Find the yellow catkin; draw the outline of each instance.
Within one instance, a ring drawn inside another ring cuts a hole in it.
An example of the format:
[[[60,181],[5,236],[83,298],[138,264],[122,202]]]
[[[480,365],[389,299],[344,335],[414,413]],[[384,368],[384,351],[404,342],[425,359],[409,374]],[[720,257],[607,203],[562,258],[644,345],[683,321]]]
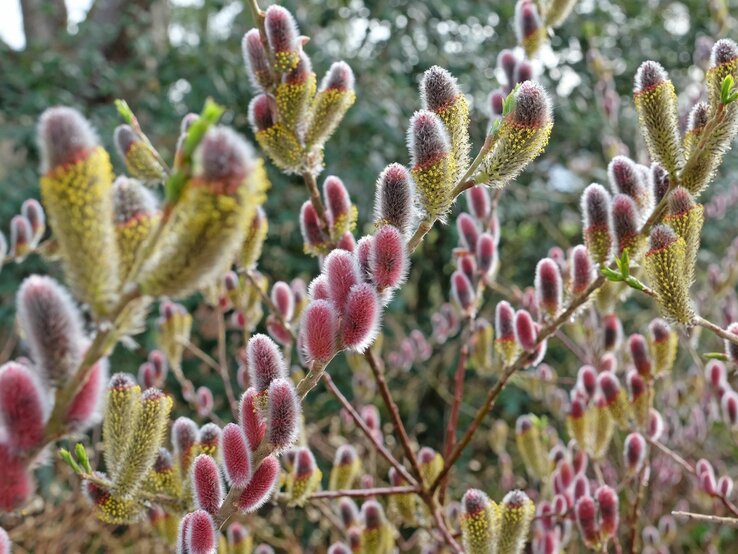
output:
[[[385,521],[379,527],[371,529],[364,528],[361,533],[361,548],[360,552],[363,554],[388,554],[392,553],[395,545],[394,533],[394,529],[389,523]]]
[[[277,167],[288,172],[295,172],[299,171],[302,158],[302,148],[294,131],[279,123],[265,129],[256,132],[255,137],[259,145]]]
[[[309,475],[297,476],[293,470],[287,477],[286,487],[288,496],[292,505],[301,506],[306,502],[308,497],[319,488],[322,478],[322,472],[317,467]]]
[[[492,355],[494,340],[494,330],[491,324],[485,321],[481,324],[479,319],[473,336],[471,362],[476,371],[481,374],[487,374],[493,366]]]
[[[311,72],[302,83],[282,83],[277,86],[275,97],[280,121],[287,129],[291,129],[296,131],[300,129],[306,117],[310,99],[314,96],[317,87],[315,74]]]
[[[648,386],[646,391],[637,398],[633,400],[631,404],[632,410],[637,426],[641,429],[646,429],[648,424],[649,415],[649,411],[653,401],[653,387]]]
[[[257,205],[262,202],[253,173],[233,187],[224,187],[222,183],[192,179],[186,186],[161,236],[160,245],[142,270],[139,282],[142,292],[152,296],[166,295],[173,297],[187,296],[225,272],[235,258],[236,252],[242,244],[245,233]]]
[[[650,340],[649,342],[651,357],[653,364],[654,374],[666,373],[670,372],[676,359],[678,348],[678,336],[675,331],[670,330],[666,338],[659,340]]]
[[[544,17],[544,26],[555,28],[559,26],[564,22],[571,12],[577,0],[550,0],[545,10]]]
[[[614,422],[608,407],[603,405],[589,407],[587,416],[591,419],[592,423],[589,429],[590,433],[590,437],[586,442],[589,448],[588,453],[596,460],[601,459],[606,453],[611,441],[614,430]]]
[[[454,181],[457,182],[468,168],[470,162],[469,157],[470,147],[469,132],[470,116],[468,103],[464,94],[459,94],[451,103],[435,111],[440,118],[447,130],[451,143],[451,150],[455,165]]]
[[[422,166],[418,165],[412,168],[411,172],[416,185],[416,189],[420,193],[422,205],[427,215],[432,219],[443,218],[450,207],[452,201],[451,194],[455,185],[454,176],[456,172],[455,160],[449,153],[430,163]]]
[[[533,58],[547,40],[547,34],[546,27],[541,27],[522,39],[521,45],[525,51],[526,57]]]
[[[574,439],[582,450],[591,451],[588,444],[588,441],[591,436],[591,430],[592,418],[589,410],[579,417],[573,417],[569,415],[566,420],[567,431],[570,437]]]
[[[443,458],[440,453],[436,452],[432,459],[425,463],[420,463],[420,473],[425,483],[429,484],[433,483],[443,470],[444,463]]]
[[[462,513],[460,517],[461,528],[463,544],[468,554],[495,554],[497,551],[497,542],[500,535],[501,517],[500,508],[495,502],[490,501],[486,507],[474,513]]]
[[[670,80],[665,80],[655,85],[635,93],[634,99],[641,129],[652,159],[666,169],[674,177],[683,164],[683,158],[677,110],[677,97],[674,86]]]
[[[511,364],[516,358],[520,351],[519,345],[518,344],[514,337],[510,338],[499,338],[495,340],[495,351],[505,365]]]
[[[626,429],[629,427],[630,407],[627,397],[626,391],[622,388],[621,388],[614,399],[608,406],[613,419],[621,429]]]
[[[684,212],[676,214],[670,214],[664,217],[664,223],[668,224],[678,236],[684,240],[686,249],[686,264],[683,270],[687,272],[686,279],[688,283],[694,282],[694,278],[697,256],[699,249],[701,237],[701,232],[704,222],[704,207],[700,204],[696,204],[691,208]]]
[[[682,324],[690,324],[694,317],[694,310],[689,295],[689,288],[691,284],[688,280],[689,274],[687,267],[687,248],[684,239],[678,237],[676,241],[664,248],[647,252],[644,260],[644,264],[649,283],[655,290],[657,294],[657,300],[664,316],[671,321]]]
[[[287,50],[288,51],[274,52],[274,69],[279,72],[286,73],[294,69],[298,64],[300,60],[299,53],[295,51]]]
[[[138,140],[131,143],[125,155],[125,162],[128,173],[132,176],[145,182],[161,182],[167,177],[161,164],[149,145],[142,141]]]
[[[55,236],[67,281],[75,296],[89,305],[94,315],[98,317],[106,315],[115,303],[119,284],[119,270],[114,228],[112,194],[113,171],[108,153],[100,146],[91,149],[82,160],[55,168],[40,178],[41,198]]]
[[[352,488],[361,471],[361,463],[358,457],[355,457],[351,463],[334,465],[331,471],[329,479],[329,490],[344,490]]]
[[[532,520],[535,514],[535,504],[521,491],[514,491],[507,494],[500,506],[500,529],[497,554],[518,554],[522,552],[526,544]]]
[[[126,457],[130,444],[134,426],[141,408],[141,390],[138,384],[129,383],[129,384],[109,389],[104,417],[102,425],[102,432],[104,451],[104,456],[107,472],[114,478],[117,474],[121,464]]]
[[[402,494],[392,495],[389,500],[389,505],[391,512],[396,514],[401,522],[407,526],[412,527],[417,525],[417,519],[418,499],[417,495],[410,493],[406,493]]]
[[[176,311],[168,320],[164,320],[160,323],[157,336],[157,346],[164,354],[170,366],[175,367],[179,367],[181,363],[184,346],[190,339],[193,318],[188,312],[180,311]]]
[[[478,182],[484,182],[500,188],[514,178],[534,159],[543,151],[548,142],[553,125],[552,121],[540,127],[528,127],[514,123],[509,114],[503,122],[497,133],[498,137],[493,148],[482,164],[483,172]]]
[[[121,462],[119,470],[114,481],[113,492],[118,496],[134,497],[144,478],[152,467],[156,459],[167,428],[168,419],[173,403],[172,398],[158,391],[154,391],[153,394],[146,394],[142,396],[140,412],[135,422],[129,422],[133,427],[131,436],[125,459]]]
[[[158,212],[150,214],[141,214],[133,218],[126,222],[118,223],[115,228],[117,247],[118,245],[120,278],[121,283],[125,282],[133,266],[141,247],[149,236],[152,230],[158,225],[161,216]]]
[[[531,427],[524,431],[516,433],[516,442],[519,453],[530,476],[537,479],[542,479],[546,477],[548,473],[548,459],[544,451],[540,429],[535,424]]]
[[[332,88],[317,92],[311,107],[305,140],[306,147],[322,147],[332,134],[340,123],[348,109],[355,103],[355,94],[353,90]]]
[[[105,498],[103,498],[97,506],[97,516],[102,522],[114,525],[118,525],[131,523],[140,518],[142,510],[142,506],[132,498],[116,496],[111,494],[106,494]]]
[[[241,250],[240,262],[243,267],[249,269],[254,267],[261,255],[263,249],[263,245],[267,235],[269,227],[268,220],[263,214],[253,219],[252,224],[247,231]]]

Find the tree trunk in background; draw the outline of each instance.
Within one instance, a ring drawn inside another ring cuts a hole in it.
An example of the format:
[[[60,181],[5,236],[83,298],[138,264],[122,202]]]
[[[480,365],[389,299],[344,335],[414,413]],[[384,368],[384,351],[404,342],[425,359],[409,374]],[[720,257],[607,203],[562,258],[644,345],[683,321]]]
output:
[[[23,24],[26,41],[26,48],[31,49],[45,48],[53,44],[60,34],[66,33],[67,17],[67,12],[64,0],[21,0],[21,6],[23,17]]]

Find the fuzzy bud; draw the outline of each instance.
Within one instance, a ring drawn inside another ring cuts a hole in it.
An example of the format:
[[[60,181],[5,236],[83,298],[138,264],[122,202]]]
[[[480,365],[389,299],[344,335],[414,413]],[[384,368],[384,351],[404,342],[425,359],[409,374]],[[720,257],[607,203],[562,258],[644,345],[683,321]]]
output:
[[[647,446],[646,441],[642,435],[638,433],[630,433],[625,440],[623,454],[625,462],[628,472],[632,475],[639,473],[644,465],[647,453]]]
[[[231,486],[241,488],[245,488],[252,477],[251,456],[251,449],[244,433],[238,425],[229,422],[223,429],[221,440],[221,450],[223,458],[223,465],[226,477]]]
[[[466,550],[469,554],[485,554],[495,551],[500,529],[500,514],[497,506],[483,491],[476,489],[468,489],[462,499],[462,510],[460,516],[463,543]]]
[[[532,477],[539,478],[545,477],[548,473],[548,461],[544,451],[541,433],[541,429],[534,422],[529,415],[524,415],[519,417],[516,423],[516,444],[522,459],[523,459],[527,473]]]
[[[467,190],[466,195],[467,206],[472,215],[479,221],[485,221],[491,216],[491,202],[489,193],[486,187],[482,185],[477,185]]]
[[[360,283],[351,288],[345,310],[345,316],[342,323],[341,340],[346,348],[359,352],[365,351],[374,341],[379,331],[381,310],[378,296],[373,286],[367,283]]]
[[[269,388],[268,415],[267,421],[268,441],[277,450],[283,450],[291,446],[297,437],[301,408],[295,389],[290,380],[284,378],[274,379]]]
[[[307,307],[302,319],[301,330],[305,352],[309,359],[322,363],[326,363],[336,354],[336,344],[338,336],[338,316],[333,303],[327,300],[314,300]]]
[[[322,474],[318,468],[314,457],[311,451],[307,448],[298,448],[296,455],[295,463],[287,481],[287,493],[292,503],[298,505],[302,505],[307,499],[320,485]]]
[[[651,376],[652,364],[649,354],[648,347],[646,340],[641,334],[634,334],[629,337],[628,343],[631,357],[634,365],[639,374],[644,378],[648,378]]]
[[[542,21],[535,3],[529,0],[518,0],[515,6],[514,26],[518,43],[525,49],[526,56],[531,57],[535,55],[546,39],[546,29]]]
[[[461,245],[468,251],[472,253],[476,251],[477,242],[479,238],[480,232],[478,224],[473,217],[463,211],[457,218],[457,229]]]
[[[630,196],[623,194],[616,194],[612,203],[612,218],[616,249],[616,254],[621,255],[625,249],[629,249],[632,259],[639,249],[639,240],[638,236],[639,226],[639,214],[637,206],[635,202]]]
[[[156,152],[150,144],[134,131],[132,127],[124,124],[117,127],[114,133],[114,141],[117,151],[124,162],[129,175],[144,182],[153,184],[161,182],[166,179],[166,173]]]
[[[503,554],[521,554],[527,541],[531,522],[535,514],[535,504],[522,490],[514,490],[507,493],[499,507],[501,519],[500,526],[500,533],[498,541],[498,553]]]
[[[215,461],[211,456],[204,454],[200,454],[194,461],[192,469],[192,481],[194,492],[194,498],[198,509],[203,510],[212,515],[217,514],[223,500],[223,487],[219,467]]]
[[[476,251],[476,261],[480,274],[486,279],[493,279],[499,264],[499,260],[495,238],[492,234],[486,232],[481,234],[477,242]]]
[[[594,268],[587,249],[584,245],[578,245],[571,252],[570,279],[571,292],[574,297],[578,296],[584,293],[592,282],[594,277]]]
[[[275,69],[280,72],[285,73],[295,68],[299,61],[300,44],[299,39],[299,33],[295,19],[289,11],[280,6],[273,5],[268,8],[264,15],[264,25],[269,45],[275,56]]]
[[[576,521],[585,544],[590,548],[597,548],[600,542],[600,531],[597,519],[597,507],[593,498],[589,496],[584,496],[578,499],[575,506],[575,513]]]
[[[416,112],[411,119],[407,136],[408,148],[410,153],[413,177],[420,196],[421,203],[428,217],[433,218],[443,217],[450,207],[452,190],[455,184],[456,164],[451,152],[450,140],[446,129],[441,119],[433,112],[422,110]]]
[[[258,510],[268,499],[276,483],[279,476],[279,463],[276,457],[272,456],[268,456],[261,463],[254,473],[251,480],[248,485],[241,494],[237,502],[238,508],[244,512],[252,512]]]
[[[361,463],[356,450],[353,446],[349,444],[342,445],[337,449],[331,471],[329,489],[334,490],[350,489],[358,477],[361,467]]]
[[[556,317],[561,308],[563,293],[563,287],[561,273],[558,264],[550,258],[544,258],[538,262],[536,267],[535,280],[536,303],[538,308],[550,318],[552,319]]]
[[[198,510],[188,515],[190,515],[186,529],[186,552],[189,554],[212,554],[217,549],[218,540],[215,525],[210,513],[203,510]]]
[[[268,336],[261,334],[257,334],[252,336],[247,345],[247,365],[249,372],[249,376],[250,384],[255,387],[258,392],[266,391],[274,380],[286,377],[287,373],[286,364],[278,346]]]
[[[32,358],[46,380],[53,385],[63,384],[78,366],[81,360],[84,336],[82,316],[68,292],[51,277],[32,275],[24,280],[17,294],[16,301],[19,323],[29,347]]]
[[[603,264],[609,261],[614,240],[613,236],[611,214],[611,201],[609,193],[601,185],[593,183],[584,190],[582,197],[582,208],[585,244],[592,258],[596,263]]]
[[[188,418],[184,417],[179,417],[172,426],[171,439],[180,469],[185,474],[187,474],[194,458],[194,454],[196,446],[199,440],[199,431],[195,422]]]
[[[270,64],[263,44],[258,29],[252,29],[244,35],[242,42],[242,52],[248,75],[254,90],[268,89],[271,85],[273,80]]]
[[[515,312],[511,305],[506,301],[501,301],[496,305],[495,324],[495,348],[505,364],[510,364],[514,359],[519,348],[516,336],[515,325]]]
[[[409,258],[405,242],[402,233],[395,227],[391,225],[384,225],[377,231],[372,242],[368,261],[373,282],[379,291],[389,288],[395,288],[401,285],[406,278],[409,264]]]
[[[343,182],[337,177],[333,176],[329,176],[324,180],[323,191],[323,195],[325,199],[327,213],[332,237],[339,237],[350,231],[355,222],[356,217],[355,208],[353,208],[348,192]]]
[[[530,313],[525,310],[518,310],[515,315],[515,336],[518,343],[523,349],[529,352],[535,352],[537,345],[537,330]]]
[[[19,452],[30,450],[40,445],[44,437],[45,423],[48,411],[46,392],[28,368],[24,365],[13,362],[8,362],[0,368],[0,423],[2,423],[5,439],[12,449]]]
[[[415,193],[411,175],[405,167],[397,163],[393,163],[386,167],[377,180],[376,187],[374,217],[376,225],[389,224],[399,229],[401,233],[406,234],[412,221],[414,209],[413,205]]]

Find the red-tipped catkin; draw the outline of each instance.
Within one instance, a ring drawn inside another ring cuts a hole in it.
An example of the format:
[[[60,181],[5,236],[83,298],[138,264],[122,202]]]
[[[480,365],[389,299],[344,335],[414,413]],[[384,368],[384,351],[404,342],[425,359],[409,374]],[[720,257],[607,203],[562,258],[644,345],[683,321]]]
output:
[[[207,423],[200,428],[199,433],[199,444],[198,444],[200,451],[214,457],[217,455],[217,449],[220,444],[221,430],[215,423]]]
[[[375,208],[374,215],[375,223],[392,225],[400,230],[403,234],[407,232],[412,221],[414,209],[413,205],[415,192],[412,178],[409,171],[402,164],[394,163],[386,167],[379,177],[376,185]]]
[[[571,292],[573,296],[578,296],[585,292],[594,279],[594,271],[593,264],[587,249],[584,245],[578,245],[571,251],[570,274],[570,282]]]
[[[33,275],[24,280],[17,294],[16,301],[19,323],[29,347],[32,358],[44,377],[53,385],[63,383],[76,368],[81,359],[84,339],[82,317],[70,295],[60,284],[50,277]]]
[[[734,486],[734,482],[729,476],[723,475],[718,479],[717,486],[717,490],[719,495],[727,499],[729,499],[732,494]]]
[[[30,222],[24,215],[16,215],[11,219],[10,230],[10,256],[21,261],[30,251],[32,247],[33,234]]]
[[[535,277],[535,284],[536,302],[538,309],[550,318],[555,318],[560,310],[563,296],[563,287],[561,273],[558,265],[552,258],[544,258],[537,263]]]
[[[631,160],[624,156],[615,156],[608,166],[608,176],[614,194],[624,194],[632,198],[637,206],[641,222],[646,220],[653,206],[653,198],[649,189],[643,181],[643,175],[638,166]]]
[[[223,500],[223,487],[219,467],[215,461],[211,456],[204,454],[200,454],[195,458],[192,469],[192,481],[194,493],[194,499],[196,504],[199,509],[213,515],[217,514]]]
[[[381,311],[379,299],[373,286],[367,283],[361,283],[353,286],[349,294],[345,309],[341,333],[341,339],[345,347],[356,352],[362,352],[372,344],[379,331]]]
[[[76,109],[65,107],[55,107],[45,111],[40,118],[38,129],[41,158],[41,173],[46,173],[57,166],[69,164],[76,162],[90,149],[97,145],[98,141],[97,136],[87,120]]]
[[[269,45],[275,56],[276,68],[279,72],[286,72],[292,69],[297,65],[300,48],[298,28],[294,18],[290,12],[281,6],[273,5],[266,10],[264,17],[264,24]]]
[[[344,528],[347,530],[358,524],[359,518],[359,510],[352,498],[344,497],[340,499],[338,506],[340,518]]]
[[[537,344],[537,331],[530,313],[525,310],[518,310],[515,314],[515,336],[518,343],[523,349],[529,352],[535,351]]]
[[[599,543],[600,537],[600,532],[597,519],[597,507],[593,498],[589,496],[584,496],[578,499],[575,506],[575,514],[577,523],[584,541],[588,546],[593,547]]]
[[[584,190],[582,197],[583,230],[585,244],[592,258],[596,263],[603,264],[609,260],[614,240],[613,236],[611,214],[611,198],[605,188],[598,184],[593,183]]]
[[[463,211],[457,218],[457,229],[461,245],[469,252],[474,253],[476,249],[477,242],[480,234],[480,229],[478,224],[473,217]]]
[[[341,250],[334,250],[329,254],[324,263],[323,272],[327,277],[327,282],[329,291],[330,299],[340,311],[344,310],[351,287],[361,281],[360,271],[357,261],[351,253]]]
[[[489,217],[491,213],[491,202],[489,193],[486,186],[482,185],[477,185],[467,190],[466,195],[467,208],[478,221],[486,221]]]
[[[239,422],[243,430],[248,441],[248,445],[252,450],[256,450],[260,444],[266,432],[266,422],[259,414],[256,407],[255,400],[258,394],[255,388],[249,387],[244,393],[241,399],[239,410]]]
[[[24,365],[12,361],[0,367],[0,421],[3,425],[5,433],[5,438],[12,449],[21,452],[34,448],[42,442],[44,435],[45,422],[48,412],[46,393],[28,368]]]
[[[262,334],[256,334],[250,339],[247,346],[247,364],[249,372],[250,384],[255,387],[258,392],[262,392],[268,389],[272,381],[276,379],[286,377],[287,373],[286,365],[283,357],[278,347],[274,341],[267,336]]]
[[[515,7],[514,26],[518,42],[526,50],[526,55],[531,56],[536,53],[545,37],[546,32],[535,4],[529,0],[519,0]]]
[[[613,314],[608,314],[603,317],[604,337],[604,349],[607,351],[613,351],[618,349],[622,341],[623,333],[622,325],[616,314],[612,313]]]
[[[269,387],[269,395],[267,425],[268,441],[277,451],[290,447],[297,437],[301,410],[299,400],[292,382],[287,379],[275,379]]]
[[[156,381],[156,377],[153,365],[149,362],[145,362],[139,366],[138,377],[138,381],[142,388],[144,390],[148,388],[158,388]]]
[[[188,554],[212,554],[216,550],[218,543],[216,529],[210,513],[200,509],[190,514],[186,530],[186,545]]]
[[[470,315],[474,312],[476,299],[475,295],[475,291],[473,286],[466,274],[458,270],[452,274],[451,281],[451,291],[454,299],[463,312]]]
[[[378,290],[399,287],[405,280],[409,263],[409,259],[403,235],[397,228],[391,225],[384,225],[377,231],[372,242],[368,262],[373,281]]]
[[[311,300],[329,300],[329,293],[327,277],[322,274],[313,279],[308,286],[308,294]]]
[[[252,477],[251,456],[252,453],[245,435],[241,428],[237,424],[229,423],[223,429],[221,440],[221,450],[224,468],[226,477],[231,486],[242,488],[246,486]]]
[[[498,264],[498,259],[496,241],[492,234],[486,232],[481,234],[477,242],[476,249],[476,261],[480,274],[485,278],[491,279],[496,272]]]
[[[43,235],[45,228],[45,213],[40,203],[34,199],[26,199],[21,206],[21,213],[28,221],[31,227],[33,238],[32,243],[37,244]]]
[[[637,206],[635,202],[630,196],[623,194],[618,194],[613,198],[612,205],[612,218],[616,250],[617,254],[621,255],[625,249],[633,250],[637,242],[639,226],[639,214]]]
[[[721,407],[723,418],[726,424],[732,427],[736,427],[738,424],[738,393],[732,390],[726,390],[720,400]]]
[[[272,98],[265,94],[261,94],[253,98],[249,105],[248,114],[249,121],[255,132],[262,131],[269,129],[276,124],[276,104]]]
[[[619,502],[617,494],[612,488],[606,485],[601,485],[595,492],[595,497],[599,505],[600,517],[600,531],[608,538],[614,537],[617,532],[619,521]]]
[[[280,467],[276,457],[271,455],[264,459],[254,473],[252,478],[248,485],[241,494],[237,502],[238,507],[241,511],[250,512],[257,510],[267,501],[278,479]]]
[[[252,29],[244,35],[242,42],[242,52],[248,75],[254,90],[267,89],[272,83],[272,78],[270,64],[264,47],[258,29]]]
[[[208,416],[212,412],[214,401],[212,391],[208,387],[202,386],[196,390],[196,396],[197,412],[199,416],[204,417]]]
[[[597,371],[590,365],[584,365],[579,370],[577,378],[577,386],[581,387],[584,392],[586,393],[589,398],[593,397],[597,389],[597,377],[598,379]]]
[[[104,392],[108,381],[109,364],[107,358],[102,358],[95,363],[89,374],[85,383],[70,404],[65,420],[70,427],[76,431],[81,431],[90,427],[100,421],[105,398]]]
[[[652,364],[649,354],[647,341],[643,335],[638,334],[634,334],[629,337],[628,343],[631,356],[634,365],[639,374],[645,378],[651,376]]]
[[[308,200],[302,205],[299,219],[301,231],[305,245],[307,251],[313,251],[320,250],[325,244],[325,237],[321,229],[320,220],[316,211],[312,203]]]
[[[458,270],[462,272],[466,276],[470,283],[475,283],[477,276],[477,270],[475,258],[469,255],[462,255],[457,258],[457,266]]]
[[[179,462],[180,469],[184,472],[188,471],[193,458],[193,450],[199,440],[199,430],[195,422],[186,417],[179,417],[172,426],[171,436],[171,440],[174,447],[174,450]]]
[[[725,342],[725,352],[729,360],[735,364],[738,364],[738,345],[726,339]],[[733,322],[727,327],[726,331],[734,335],[738,336],[738,322]]]
[[[647,446],[645,438],[639,433],[630,433],[625,439],[623,455],[625,463],[629,473],[634,474],[639,473],[645,462],[647,451]]]
[[[335,354],[338,335],[338,316],[333,303],[327,300],[314,300],[308,306],[302,319],[301,330],[305,352],[309,359],[322,363],[328,362]]]
[[[719,388],[725,383],[727,372],[725,365],[721,362],[717,360],[710,360],[705,367],[705,375],[712,387],[717,390]]]
[[[285,281],[278,281],[273,286],[271,292],[271,300],[279,312],[280,316],[286,321],[290,321],[294,313],[295,304],[294,300],[294,296],[290,287]]]
[[[648,429],[648,437],[652,440],[656,441],[660,439],[665,429],[665,425],[662,417],[659,411],[652,408],[649,410]]]

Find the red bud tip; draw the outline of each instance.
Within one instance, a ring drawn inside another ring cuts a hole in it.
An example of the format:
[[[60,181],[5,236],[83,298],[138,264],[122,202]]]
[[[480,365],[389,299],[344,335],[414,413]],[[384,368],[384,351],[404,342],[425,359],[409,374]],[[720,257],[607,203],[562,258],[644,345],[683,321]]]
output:
[[[216,550],[218,542],[214,523],[211,516],[208,512],[202,510],[198,510],[190,514],[186,531],[187,554],[212,554]]]
[[[634,334],[629,337],[629,347],[632,359],[638,373],[644,377],[648,377],[651,373],[652,365],[649,354],[649,348],[645,337],[639,334]]]
[[[240,488],[245,488],[249,482],[252,476],[251,457],[252,453],[245,435],[241,428],[237,424],[229,423],[224,427],[221,440],[221,449],[226,477],[231,485]]]
[[[336,344],[338,333],[338,317],[333,303],[326,300],[313,300],[305,311],[302,321],[301,330],[305,352],[309,359],[322,363],[328,362],[336,352]]]
[[[284,52],[295,52],[300,49],[299,40],[299,33],[296,22],[292,14],[286,9],[280,6],[272,5],[266,11],[264,17],[264,23],[269,44],[272,50],[277,53]]]
[[[595,497],[599,505],[600,515],[600,527],[605,536],[610,537],[615,537],[619,523],[619,502],[617,494],[612,488],[606,485],[601,485],[595,492]]]
[[[271,292],[271,299],[278,311],[280,315],[284,320],[289,322],[292,318],[294,314],[295,299],[291,288],[285,281],[278,281],[273,286]]]
[[[558,265],[552,258],[544,258],[538,262],[536,267],[535,280],[536,303],[538,308],[552,318],[556,316],[561,308],[563,293],[563,287],[561,273]]]
[[[264,85],[269,83],[271,71],[270,64],[259,33],[258,29],[252,29],[244,35],[242,42],[242,52],[248,75],[253,87],[257,90],[261,89]]]
[[[515,339],[515,312],[511,305],[506,301],[501,301],[496,305],[495,324],[495,334],[498,340],[511,340]]]
[[[461,93],[456,80],[447,70],[438,66],[433,66],[424,72],[420,87],[420,94],[423,108],[432,111],[437,112],[450,105]]]
[[[3,425],[4,438],[13,450],[21,452],[29,450],[40,445],[44,437],[45,421],[48,414],[48,402],[45,391],[30,370],[24,365],[13,362],[8,362],[0,368],[0,421]]]
[[[712,49],[710,63],[711,67],[715,67],[732,61],[738,58],[738,45],[733,40],[727,39],[721,39],[714,44]]]
[[[425,167],[448,155],[450,148],[449,139],[445,128],[440,118],[433,112],[423,110],[415,112],[411,119],[407,139],[413,167]]]
[[[635,78],[635,85],[634,92],[637,94],[658,85],[663,82],[668,80],[668,74],[661,64],[654,61],[644,61],[637,70]]]
[[[533,81],[525,81],[520,86],[515,97],[515,105],[512,114],[512,121],[516,124],[524,127],[539,128],[549,124],[552,118],[552,110],[551,101],[546,92],[539,84]]]
[[[495,239],[490,233],[482,233],[477,241],[476,250],[476,262],[480,272],[484,276],[488,276],[495,271],[497,259],[497,249]]]
[[[284,450],[293,444],[297,437],[301,410],[300,403],[291,380],[284,378],[274,380],[269,388],[268,416],[267,423],[268,441],[278,450]]]
[[[335,224],[341,217],[348,217],[351,209],[351,201],[347,190],[341,179],[335,176],[328,176],[325,180],[323,186],[323,195],[325,199],[327,209],[331,225]]]
[[[214,401],[212,391],[208,388],[204,386],[200,386],[196,391],[197,414],[201,417],[207,417],[212,412]]]
[[[610,226],[610,209],[611,199],[609,194],[603,186],[592,182],[584,191],[582,195],[582,211],[584,219],[584,225],[585,229],[593,228],[602,229],[608,229]]]
[[[247,345],[247,361],[249,372],[250,383],[260,392],[267,390],[271,382],[279,378],[286,377],[287,373],[287,369],[283,356],[275,342],[267,336],[263,334],[257,334],[252,336]]]
[[[476,245],[480,234],[480,230],[476,221],[468,214],[462,211],[457,218],[457,230],[458,232],[460,245],[464,247],[468,251],[473,253],[476,249]]]
[[[638,233],[638,219],[639,221],[638,209],[634,201],[631,197],[624,194],[616,194],[612,203],[612,214],[613,228],[617,243],[617,253],[620,254],[627,248],[631,248]]]
[[[390,225],[384,225],[377,231],[372,242],[368,262],[373,281],[378,290],[398,287],[403,283],[406,277],[409,263],[409,258],[403,235],[397,227]]]
[[[459,306],[461,310],[469,314],[473,312],[476,300],[475,295],[475,291],[468,277],[461,271],[457,270],[452,274],[451,281],[451,288],[452,296]]]
[[[575,514],[577,523],[583,538],[588,543],[593,545],[599,543],[599,531],[597,519],[597,508],[593,498],[589,496],[583,496],[577,500],[575,507]]]
[[[210,129],[205,135],[195,153],[196,167],[200,168],[200,177],[209,182],[227,182],[226,191],[230,193],[232,185],[238,185],[251,169],[254,157],[254,151],[241,135],[227,127],[217,126]]]
[[[241,511],[248,512],[252,512],[258,510],[268,499],[278,479],[280,467],[277,458],[273,456],[267,456],[262,462],[254,473],[252,478],[248,485],[240,496],[237,502],[238,507]]]
[[[625,438],[623,457],[629,472],[634,473],[639,473],[645,462],[647,451],[647,446],[645,438],[640,433],[631,433]]]
[[[248,108],[248,119],[253,129],[258,132],[268,129],[275,125],[276,121],[276,105],[273,99],[265,94],[260,94],[252,99]]]
[[[486,221],[489,217],[491,213],[491,202],[489,193],[486,186],[482,185],[477,185],[467,190],[466,195],[467,206],[472,215],[479,221]]]
[[[525,310],[518,310],[515,315],[515,335],[518,342],[521,347],[528,352],[535,352],[537,345],[537,331],[533,321],[529,312]]]
[[[653,252],[667,248],[678,240],[676,233],[667,225],[660,224],[653,228],[650,235],[650,251]]]
[[[403,166],[397,163],[393,163],[386,167],[379,177],[377,183],[375,205],[375,222],[385,222],[396,227],[405,234],[412,220],[413,211],[414,186],[409,171]]]
[[[594,272],[592,261],[586,248],[584,245],[578,245],[572,250],[571,257],[571,285],[572,295],[577,296],[583,294],[587,289],[593,280]]]
[[[344,314],[341,336],[343,344],[349,349],[359,352],[365,351],[374,341],[379,331],[381,309],[378,296],[373,286],[367,283],[360,283],[352,287],[348,297]]]
[[[354,74],[349,65],[342,61],[338,61],[333,63],[321,82],[320,91],[331,90],[349,91],[354,89]]]
[[[194,492],[194,499],[198,509],[203,510],[210,514],[214,515],[218,513],[223,499],[223,489],[219,467],[215,461],[211,456],[204,454],[199,454],[194,462],[192,469],[192,481]]]
[[[256,450],[260,444],[266,432],[266,422],[262,419],[257,411],[255,404],[255,400],[257,393],[255,388],[251,387],[246,390],[242,397],[239,409],[240,424],[246,436],[249,445],[252,450]]]

